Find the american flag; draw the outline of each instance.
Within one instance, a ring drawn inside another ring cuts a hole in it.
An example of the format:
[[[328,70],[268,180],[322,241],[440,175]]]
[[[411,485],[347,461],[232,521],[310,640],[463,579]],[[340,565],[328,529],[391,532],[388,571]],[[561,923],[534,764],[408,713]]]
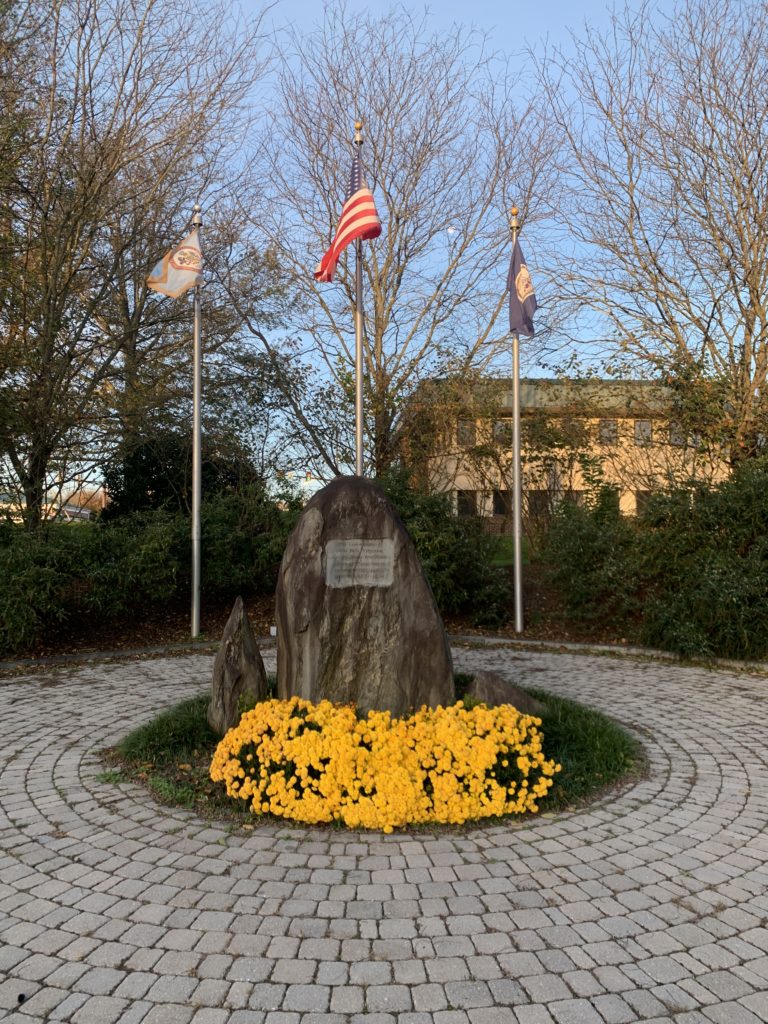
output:
[[[359,153],[353,159],[348,189],[340,220],[334,239],[314,273],[315,279],[324,282],[332,282],[338,259],[345,247],[351,242],[357,239],[372,239],[381,235],[381,222],[376,210],[372,193],[365,183]]]

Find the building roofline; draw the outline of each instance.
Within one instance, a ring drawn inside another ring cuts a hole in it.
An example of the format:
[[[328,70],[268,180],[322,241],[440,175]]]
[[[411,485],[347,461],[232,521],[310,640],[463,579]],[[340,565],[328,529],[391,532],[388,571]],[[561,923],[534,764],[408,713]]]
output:
[[[674,395],[673,390],[658,381],[640,380],[620,380],[601,378],[586,378],[578,379],[525,377],[520,380],[520,406],[523,413],[548,413],[552,415],[568,415],[606,418],[617,417],[629,418],[670,416],[674,408]],[[467,414],[471,415],[472,397],[480,398],[483,390],[497,392],[498,413],[504,415],[512,411],[513,393],[513,380],[507,377],[488,377],[479,382],[468,393]],[[425,382],[426,388],[431,383],[449,382],[452,378],[432,378],[432,382]]]

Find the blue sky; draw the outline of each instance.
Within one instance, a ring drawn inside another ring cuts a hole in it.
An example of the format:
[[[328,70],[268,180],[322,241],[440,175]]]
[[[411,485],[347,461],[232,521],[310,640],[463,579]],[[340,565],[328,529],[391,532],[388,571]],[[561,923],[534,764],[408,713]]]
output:
[[[567,44],[569,27],[579,31],[586,22],[598,27],[607,23],[610,4],[607,0],[581,0],[577,3],[567,0],[542,0],[538,3],[511,2],[504,0],[441,0],[436,4],[405,3],[401,5],[419,14],[428,7],[436,27],[447,27],[456,22],[476,27],[489,32],[491,47],[512,54],[527,44],[535,44],[546,36],[552,44]],[[322,18],[322,0],[277,0],[267,18],[276,27],[289,23],[308,26]],[[353,11],[369,11],[383,13],[395,6],[388,2],[363,3],[358,0],[348,0],[348,10]],[[245,0],[245,6],[252,11],[260,7],[256,0]],[[672,6],[662,0],[659,7]]]
[[[508,0],[438,0],[434,3],[424,3],[417,0],[370,0],[345,0],[349,13],[368,13],[382,15],[401,7],[418,16],[427,10],[430,26],[438,31],[450,29],[454,24],[475,28],[487,34],[488,50],[513,59],[519,52],[521,65],[526,65],[524,52],[528,47],[539,51],[545,40],[549,48],[570,49],[571,33],[582,37],[586,25],[599,31],[609,29],[612,8],[622,11],[626,3],[636,9],[642,0],[543,0],[513,3]],[[324,0],[273,0],[265,18],[264,28],[277,30],[291,25],[308,33],[323,21]],[[571,328],[585,338],[602,337],[603,327],[590,321]],[[670,13],[677,4],[677,0],[650,0],[659,14]],[[239,0],[247,13],[260,12],[269,0]],[[527,364],[526,372],[538,374],[539,367]],[[588,358],[587,353],[582,351],[581,358]],[[536,255],[534,246],[533,263],[535,267]],[[529,358],[535,360],[535,351]]]

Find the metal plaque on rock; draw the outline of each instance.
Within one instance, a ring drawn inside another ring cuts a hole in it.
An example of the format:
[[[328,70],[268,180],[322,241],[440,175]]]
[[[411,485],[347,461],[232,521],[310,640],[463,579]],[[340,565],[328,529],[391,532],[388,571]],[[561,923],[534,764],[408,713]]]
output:
[[[359,587],[389,587],[393,584],[394,562],[394,540],[386,539],[337,539],[328,541],[326,545],[325,579],[326,585],[333,588]]]

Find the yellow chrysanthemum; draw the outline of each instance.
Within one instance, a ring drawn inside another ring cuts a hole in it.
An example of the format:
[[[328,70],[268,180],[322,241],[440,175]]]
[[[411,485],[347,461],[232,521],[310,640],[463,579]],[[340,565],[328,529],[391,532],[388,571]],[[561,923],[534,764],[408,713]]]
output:
[[[316,705],[294,697],[287,701],[265,701],[243,716],[218,745],[211,766],[211,779],[223,782],[229,795],[248,801],[254,813],[270,813],[308,823],[340,821],[353,828],[380,828],[386,832],[409,823],[430,822],[457,823],[490,816],[537,810],[537,800],[544,796],[560,766],[544,758],[538,718],[519,714],[512,706],[467,708],[461,703],[432,710],[424,707],[406,719],[393,719],[389,713],[373,711],[359,722],[354,708],[323,701]]]

